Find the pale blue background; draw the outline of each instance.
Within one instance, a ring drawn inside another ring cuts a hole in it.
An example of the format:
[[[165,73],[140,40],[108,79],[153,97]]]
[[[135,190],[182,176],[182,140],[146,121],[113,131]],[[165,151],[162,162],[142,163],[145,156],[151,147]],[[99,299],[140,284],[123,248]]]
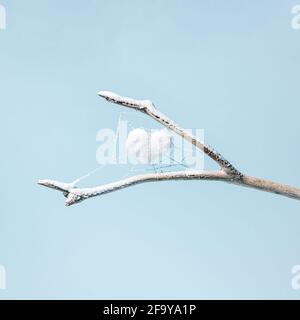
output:
[[[198,182],[176,182],[142,185],[86,201],[76,206],[65,208],[62,194],[37,186],[36,181],[41,178],[52,178],[68,182],[96,167],[95,153],[98,145],[95,139],[96,132],[103,127],[115,127],[120,108],[107,103],[95,94],[100,90],[112,90],[128,96],[152,99],[161,109],[184,127],[205,129],[206,140],[247,173],[300,186],[299,117],[300,32],[291,28],[291,9],[297,0],[165,1],[116,1],[0,0],[7,10],[7,31],[0,31],[1,178],[0,241],[0,263],[7,269],[7,291],[0,291],[0,298],[269,298],[300,298],[300,292],[291,288],[291,266],[300,263],[300,202],[270,194],[220,183]],[[102,170],[84,184],[93,185],[118,178],[118,170]],[[206,161],[206,168],[216,167],[210,161]],[[146,121],[144,115],[138,115],[138,121]]]

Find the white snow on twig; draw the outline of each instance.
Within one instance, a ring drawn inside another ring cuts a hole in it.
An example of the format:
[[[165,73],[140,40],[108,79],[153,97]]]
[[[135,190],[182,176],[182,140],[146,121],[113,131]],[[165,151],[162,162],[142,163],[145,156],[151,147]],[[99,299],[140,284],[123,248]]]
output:
[[[154,107],[153,103],[149,100],[138,100],[126,97],[121,96],[115,93],[108,91],[101,91],[97,93],[99,94],[98,95],[104,98],[109,101],[119,104],[136,109],[143,110],[152,110]]]

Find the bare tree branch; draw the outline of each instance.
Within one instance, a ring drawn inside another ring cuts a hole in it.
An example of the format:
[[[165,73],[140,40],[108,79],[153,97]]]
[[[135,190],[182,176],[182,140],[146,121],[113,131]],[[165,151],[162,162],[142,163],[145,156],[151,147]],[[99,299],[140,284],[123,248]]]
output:
[[[242,174],[227,160],[219,153],[209,146],[198,140],[197,138],[187,131],[181,128],[181,127],[155,108],[154,104],[149,100],[136,100],[131,98],[123,97],[111,92],[107,91],[101,91],[97,94],[104,98],[108,101],[117,104],[125,106],[136,110],[145,113],[169,129],[178,134],[183,138],[194,145],[201,150],[212,159],[219,164],[219,165],[224,171],[238,179],[242,178]]]
[[[72,185],[52,180],[40,180],[38,184],[63,192],[67,199],[65,203],[68,206],[75,204],[89,198],[112,192],[138,184],[149,182],[154,182],[174,180],[200,180],[221,181],[238,185],[248,187],[282,195],[283,196],[300,200],[300,189],[295,188],[290,186],[270,181],[249,176],[243,176],[240,180],[235,179],[222,170],[218,171],[205,171],[201,172],[196,170],[188,170],[184,171],[180,171],[160,173],[152,173],[133,176],[119,181],[91,188],[77,188]]]
[[[191,170],[170,172],[145,174],[134,176],[118,181],[111,183],[90,188],[78,188],[74,185],[81,179],[78,179],[71,183],[66,183],[47,179],[38,181],[39,184],[62,192],[66,199],[65,205],[68,206],[78,203],[86,199],[112,192],[138,184],[149,182],[153,182],[175,180],[200,180],[221,181],[241,186],[248,187],[276,194],[295,199],[300,200],[300,189],[287,185],[259,178],[244,175],[240,172],[227,160],[216,151],[199,140],[156,109],[152,102],[148,100],[137,100],[120,96],[114,93],[106,91],[102,91],[97,94],[108,101],[140,111],[150,116],[154,119],[179,135],[200,149],[221,166],[221,170],[217,171],[207,171]]]

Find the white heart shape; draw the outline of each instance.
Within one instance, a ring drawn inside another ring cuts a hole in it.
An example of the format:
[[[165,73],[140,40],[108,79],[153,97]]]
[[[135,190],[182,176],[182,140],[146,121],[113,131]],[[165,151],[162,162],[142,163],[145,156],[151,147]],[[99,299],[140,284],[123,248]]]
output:
[[[129,134],[126,141],[126,148],[129,156],[134,158],[138,163],[145,164],[157,164],[161,162],[165,158],[169,152],[171,143],[171,135],[165,130],[157,130],[153,132],[149,133],[142,129],[133,129]]]

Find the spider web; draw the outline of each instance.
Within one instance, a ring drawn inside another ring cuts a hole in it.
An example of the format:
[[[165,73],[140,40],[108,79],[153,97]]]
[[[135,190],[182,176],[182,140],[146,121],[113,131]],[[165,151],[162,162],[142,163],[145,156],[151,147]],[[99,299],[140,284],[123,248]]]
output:
[[[161,173],[170,171],[185,170],[189,169],[193,167],[185,162],[185,158],[195,151],[192,149],[187,152],[180,157],[175,159],[175,154],[179,155],[182,150],[182,145],[178,145],[173,137],[176,136],[172,131],[167,128],[162,128],[169,133],[171,137],[170,150],[166,156],[165,154],[165,159],[160,159],[158,163],[152,164],[151,163],[145,164],[138,163],[134,164],[128,163],[125,165],[116,163],[114,166],[122,167],[121,179],[131,176],[134,173]],[[144,129],[149,135],[154,130],[162,130],[161,126],[153,127],[153,122],[151,120],[152,126],[147,126],[147,119],[141,119],[140,115],[134,118],[135,112],[127,112],[121,111],[119,113],[116,128],[116,132],[114,142],[114,149],[119,151],[118,145],[119,141],[119,137],[120,125],[122,121],[126,121],[128,130],[127,135],[133,130],[138,129]],[[112,165],[106,164],[98,164],[100,165],[87,173],[76,179],[71,183],[75,186],[81,182],[101,171],[101,177],[103,177],[103,171],[107,171],[107,167]],[[119,171],[115,169],[112,171]]]

